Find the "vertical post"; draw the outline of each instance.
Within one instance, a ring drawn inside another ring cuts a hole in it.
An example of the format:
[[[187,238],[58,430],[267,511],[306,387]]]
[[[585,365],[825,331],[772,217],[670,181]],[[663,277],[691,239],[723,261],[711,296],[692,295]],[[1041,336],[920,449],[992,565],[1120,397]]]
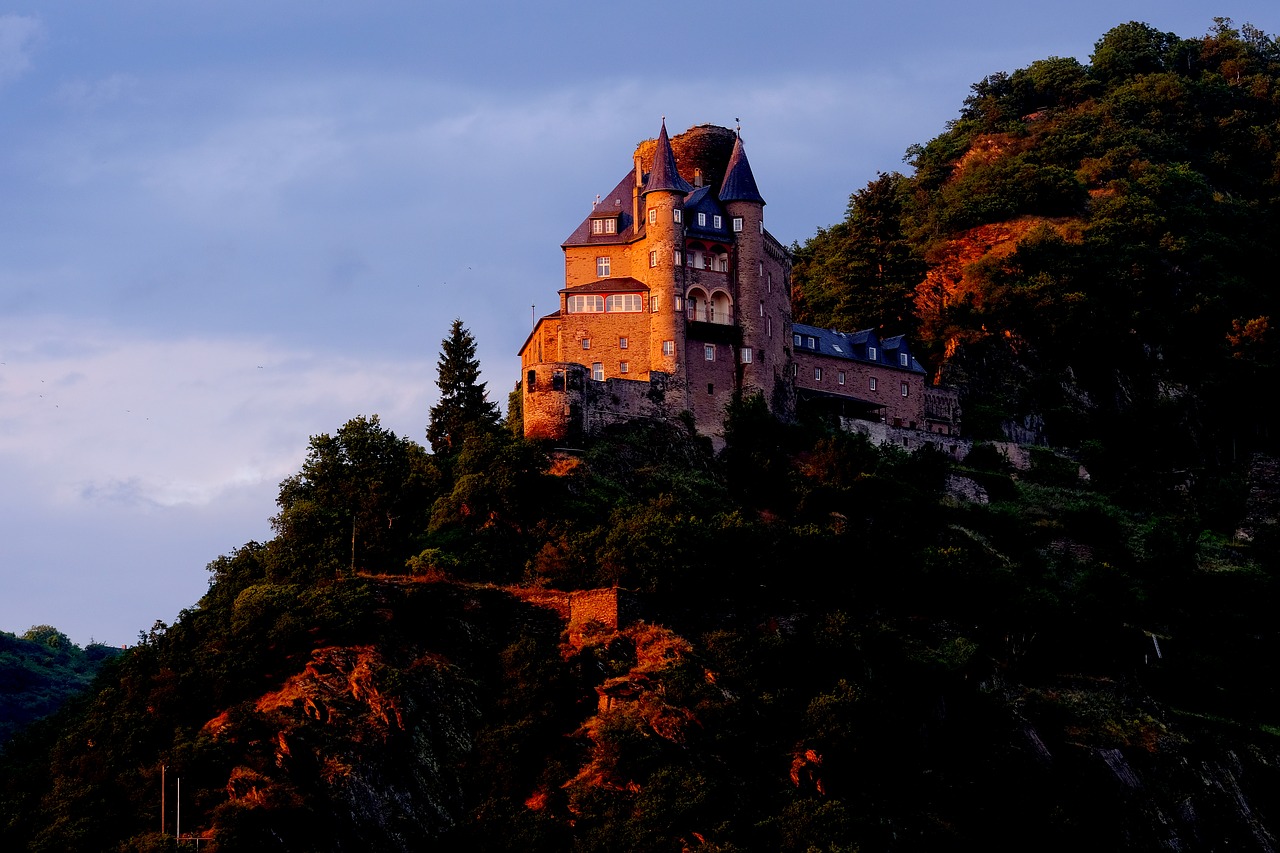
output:
[[[165,834],[165,767],[162,763],[161,809],[161,835]]]
[[[180,777],[177,778],[177,810],[176,835],[179,845],[181,842],[180,816],[181,814],[180,783]]]

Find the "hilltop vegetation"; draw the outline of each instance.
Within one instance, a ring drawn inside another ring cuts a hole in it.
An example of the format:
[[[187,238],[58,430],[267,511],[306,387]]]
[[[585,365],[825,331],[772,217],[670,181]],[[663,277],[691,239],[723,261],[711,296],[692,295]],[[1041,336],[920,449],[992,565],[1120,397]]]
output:
[[[1223,23],[1204,39],[1185,40],[1133,23],[1105,35],[1090,66],[1056,58],[982,81],[946,134],[912,152],[916,176],[886,175],[852,197],[849,217],[799,249],[797,317],[843,327],[886,325],[921,336],[966,397],[967,420],[994,436],[1004,421],[1042,418],[1049,435],[1088,464],[1038,448],[1023,472],[982,442],[960,467],[926,450],[912,456],[815,423],[777,424],[757,398],[734,403],[719,455],[700,437],[646,423],[614,430],[577,454],[550,454],[499,423],[476,381],[473,343],[458,322],[446,343],[429,450],[363,416],[312,440],[302,469],[281,484],[271,540],[249,543],[211,562],[209,592],[172,625],[156,623],[132,650],[108,662],[90,691],[11,741],[0,760],[0,846],[33,851],[169,850],[159,831],[163,766],[173,832],[175,779],[182,777],[183,830],[207,833],[216,851],[511,850],[1134,850],[1275,848],[1280,777],[1280,573],[1274,520],[1248,504],[1244,467],[1232,463],[1227,425],[1207,407],[1241,381],[1272,376],[1271,299],[1262,271],[1275,249],[1277,46],[1269,36]],[[568,626],[540,595],[617,585],[636,596],[640,621]],[[1267,446],[1260,407],[1231,409],[1238,451]]]
[[[72,642],[66,635],[49,625],[38,625],[29,629],[20,636],[0,631],[0,745],[8,740],[14,732],[33,721],[52,713],[71,696],[88,686],[104,661],[118,653],[116,649],[94,642],[82,648]]]
[[[944,134],[907,152],[915,176],[885,174],[851,196],[848,217],[798,248],[796,314],[807,322],[849,328],[885,325],[923,342],[948,381],[963,388],[966,427],[980,436],[995,437],[1004,421],[1042,421],[1050,440],[1063,447],[1099,441],[1108,458],[1092,460],[1099,473],[1119,479],[1216,464],[1265,441],[1270,409],[1264,390],[1277,367],[1275,272],[1280,231],[1280,46],[1266,33],[1221,18],[1205,37],[1185,39],[1136,22],[1114,28],[1098,42],[1090,65],[1056,56],[980,81]]]

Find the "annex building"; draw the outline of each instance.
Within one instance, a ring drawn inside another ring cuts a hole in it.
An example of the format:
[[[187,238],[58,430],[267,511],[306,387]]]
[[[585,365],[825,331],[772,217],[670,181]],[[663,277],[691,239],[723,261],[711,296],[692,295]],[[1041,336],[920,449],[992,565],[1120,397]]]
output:
[[[959,411],[953,396],[927,385],[925,372],[901,336],[881,339],[871,330],[848,333],[795,324],[791,315],[791,259],[787,248],[765,228],[765,205],[738,132],[706,124],[669,138],[664,121],[657,139],[639,144],[630,169],[611,191],[601,196],[564,242],[565,276],[557,310],[539,318],[520,350],[525,437],[573,443],[612,424],[642,418],[686,423],[713,440],[722,434],[726,407],[736,394],[760,394],[773,414],[793,419],[798,401],[824,407],[839,417],[949,434],[958,431]]]

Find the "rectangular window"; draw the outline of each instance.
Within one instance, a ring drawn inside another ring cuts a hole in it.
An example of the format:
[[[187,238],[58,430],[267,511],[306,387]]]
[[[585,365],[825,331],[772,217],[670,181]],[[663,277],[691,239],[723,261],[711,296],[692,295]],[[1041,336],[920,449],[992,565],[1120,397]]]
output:
[[[674,222],[678,223],[682,223],[682,209],[678,208],[673,209]]]
[[[591,342],[590,338],[584,338],[581,340],[582,350],[589,350],[591,347]]]
[[[905,398],[909,396],[909,386],[907,382],[903,382],[900,384],[901,396]]]
[[[794,378],[798,375],[798,364],[794,363],[792,365],[792,372]]]
[[[812,348],[816,348],[815,338],[811,336],[807,336],[806,339],[807,346],[812,349]]]
[[[682,252],[679,250],[673,250],[673,260],[674,266],[678,267],[682,265],[683,262],[682,257]]]
[[[638,313],[643,310],[642,305],[643,299],[641,294],[617,294],[608,296],[605,302],[605,313]]]
[[[843,386],[846,382],[846,372],[842,370],[837,372],[837,384]]]
[[[770,270],[767,275],[767,292],[772,293],[772,274]]]
[[[683,303],[684,301],[682,296],[677,295],[675,298],[675,310],[678,312],[683,310]]]
[[[602,313],[604,309],[604,298],[599,295],[576,295],[567,297],[566,304],[568,313]]]
[[[649,266],[652,268],[657,267],[658,263],[658,254],[656,250],[654,250],[649,252]]]
[[[704,344],[704,359],[707,361],[715,361],[715,344]]]
[[[607,234],[615,234],[617,229],[617,221],[613,219],[604,220],[604,232]]]
[[[758,275],[762,277],[764,274],[763,261],[758,261]]]
[[[759,304],[759,315],[763,318],[765,314],[762,300]]]
[[[697,224],[700,226],[705,227],[706,223],[706,214],[702,212],[697,213]]]
[[[743,229],[743,217],[734,217],[732,220],[732,230],[735,232],[741,232]]]
[[[604,220],[592,220],[591,225],[592,234],[600,234],[604,233]]]
[[[656,313],[659,311],[659,307],[660,301],[659,296],[655,294],[650,296],[650,309],[652,313]]]
[[[802,337],[798,334],[793,334],[793,344],[798,347],[802,345]]]
[[[877,381],[875,377],[871,377],[869,380],[869,391],[877,391]]]
[[[664,340],[662,343],[662,352],[664,356],[674,356],[674,340]]]
[[[909,367],[909,355],[906,353],[900,353],[899,358],[900,366],[905,367]]]
[[[629,348],[629,338],[624,336],[619,338],[619,349],[624,349],[624,350]]]
[[[764,235],[764,229],[763,220],[761,220],[759,224],[759,230],[760,234]]]
[[[822,367],[814,367],[814,380],[820,382],[822,378]]]
[[[867,349],[867,359],[873,361],[877,361],[877,351],[876,347],[869,346]]]
[[[753,362],[753,357],[754,351],[748,347],[741,348],[741,362],[745,364],[749,364]]]
[[[596,381],[603,381],[604,379],[603,363],[597,362],[592,364],[592,379]]]
[[[767,317],[766,322],[767,336],[772,338],[772,328],[771,317]]]
[[[685,256],[686,260],[686,264],[691,267],[696,266],[696,252],[688,252]]]
[[[619,374],[629,374],[629,361],[620,361],[619,364]]]
[[[707,392],[710,396],[714,394],[714,383],[708,383],[707,388]]]
[[[652,225],[652,224],[656,224],[657,214],[656,208],[648,208],[648,223]]]
[[[610,276],[611,258],[606,256],[596,258],[597,272],[597,276],[602,278]]]
[[[718,215],[713,215],[713,227],[716,229],[722,229],[722,217]]]
[[[527,391],[534,391],[536,384],[536,377],[537,375],[536,370],[529,370],[527,373]]]

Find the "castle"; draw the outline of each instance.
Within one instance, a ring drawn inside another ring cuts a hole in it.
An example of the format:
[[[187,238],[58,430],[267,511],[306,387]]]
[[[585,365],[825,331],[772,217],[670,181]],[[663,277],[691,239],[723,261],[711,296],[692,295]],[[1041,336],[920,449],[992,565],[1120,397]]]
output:
[[[638,145],[630,172],[602,198],[564,242],[565,278],[557,310],[540,318],[520,349],[525,437],[574,443],[614,423],[640,419],[683,421],[714,440],[722,434],[726,407],[736,395],[760,394],[774,415],[790,420],[798,402],[824,407],[843,418],[951,435],[957,431],[959,412],[953,397],[926,384],[926,374],[902,336],[880,339],[873,330],[846,333],[793,323],[791,313],[791,259],[787,248],[765,228],[764,204],[738,132],[705,124],[670,139],[664,120],[658,138]]]

